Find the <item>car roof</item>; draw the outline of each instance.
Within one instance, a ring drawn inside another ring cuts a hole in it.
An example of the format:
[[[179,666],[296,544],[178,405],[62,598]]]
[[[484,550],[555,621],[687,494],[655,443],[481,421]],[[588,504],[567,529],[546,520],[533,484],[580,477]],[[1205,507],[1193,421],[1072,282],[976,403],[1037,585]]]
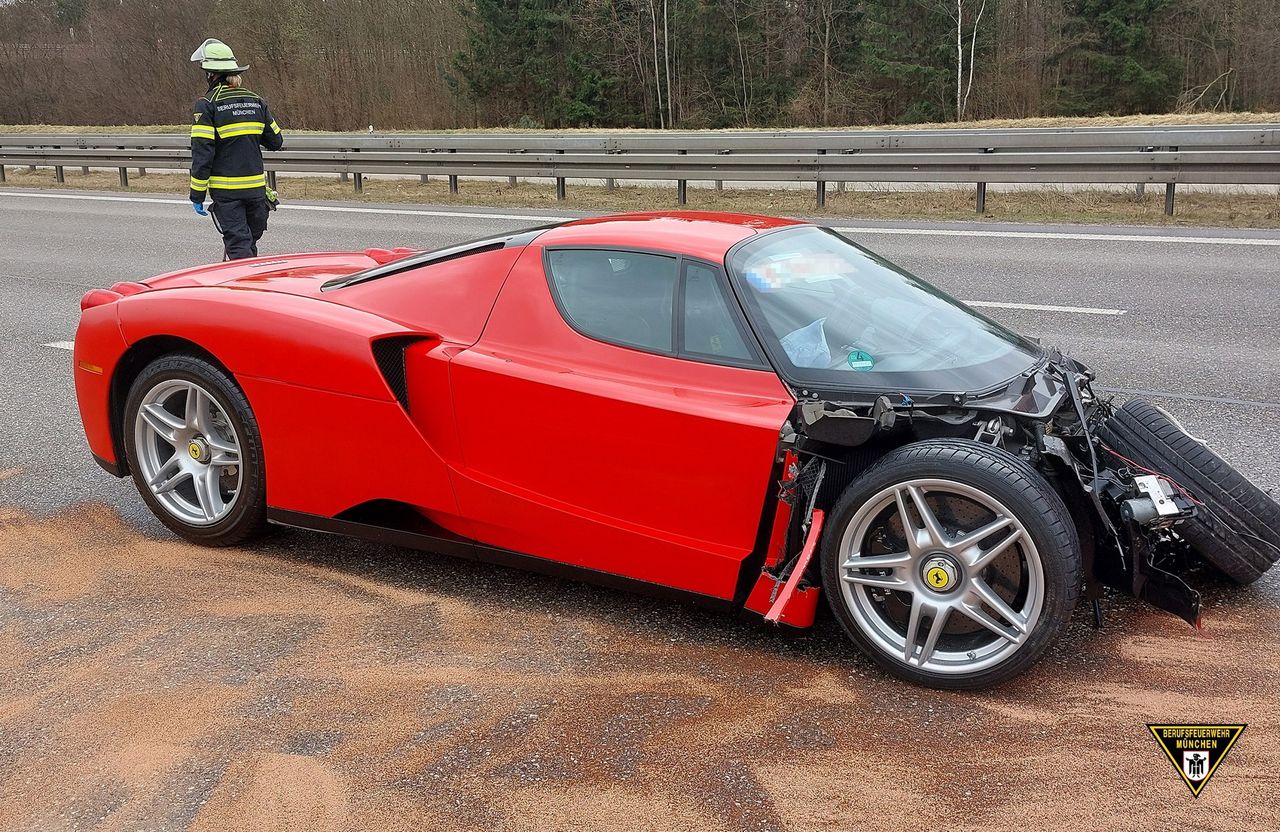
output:
[[[543,246],[605,246],[672,251],[719,262],[735,244],[757,233],[781,227],[807,224],[797,220],[757,215],[715,212],[672,211],[623,214],[572,220],[547,230],[537,237],[537,244]]]

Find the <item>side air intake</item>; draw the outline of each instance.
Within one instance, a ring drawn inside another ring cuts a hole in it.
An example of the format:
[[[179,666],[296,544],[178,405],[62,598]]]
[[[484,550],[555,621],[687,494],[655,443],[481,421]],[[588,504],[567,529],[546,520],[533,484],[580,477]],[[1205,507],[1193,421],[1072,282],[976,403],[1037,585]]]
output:
[[[406,351],[409,346],[424,339],[420,336],[393,336],[375,341],[372,345],[373,356],[384,379],[400,404],[408,413],[409,405],[406,365]]]

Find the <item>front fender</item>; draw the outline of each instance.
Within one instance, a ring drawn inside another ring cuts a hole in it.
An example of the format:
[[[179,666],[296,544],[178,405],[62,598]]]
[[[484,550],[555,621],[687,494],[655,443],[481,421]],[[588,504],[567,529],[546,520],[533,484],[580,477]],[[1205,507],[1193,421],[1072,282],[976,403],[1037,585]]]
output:
[[[120,330],[114,303],[85,309],[82,313],[75,336],[73,356],[73,376],[78,408],[90,452],[104,469],[117,476],[121,476],[124,470],[120,463],[114,441],[111,419],[111,380],[120,360],[128,346]]]

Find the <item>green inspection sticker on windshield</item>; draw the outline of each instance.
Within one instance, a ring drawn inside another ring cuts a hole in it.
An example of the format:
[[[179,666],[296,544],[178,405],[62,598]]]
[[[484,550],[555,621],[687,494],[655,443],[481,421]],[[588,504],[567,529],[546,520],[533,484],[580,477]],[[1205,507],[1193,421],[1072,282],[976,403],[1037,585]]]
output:
[[[848,354],[847,361],[850,368],[855,371],[868,371],[873,369],[875,361],[873,357],[865,351],[857,350],[853,350]]]

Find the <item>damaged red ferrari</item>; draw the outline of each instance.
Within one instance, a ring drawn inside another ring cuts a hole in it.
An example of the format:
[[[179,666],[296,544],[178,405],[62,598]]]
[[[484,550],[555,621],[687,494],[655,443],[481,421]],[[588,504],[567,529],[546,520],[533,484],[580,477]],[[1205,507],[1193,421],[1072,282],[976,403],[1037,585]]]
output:
[[[1182,579],[1207,563],[1243,584],[1259,577],[1280,554],[1280,508],[1159,409],[1141,401],[1117,407],[1094,393],[1086,367],[1003,327],[830,230],[791,220],[726,214],[662,213],[585,219],[496,236],[430,252],[373,250],[244,260],[195,268],[86,293],[74,348],[78,401],[91,451],[106,471],[133,478],[144,501],[171,530],[193,542],[221,546],[245,543],[274,522],[629,586],[759,615],[794,628],[811,625],[821,593],[852,640],[880,665],[913,683],[972,689],[1008,680],[1035,661],[1067,623],[1075,606],[1111,585],[1197,623],[1200,596]]]

